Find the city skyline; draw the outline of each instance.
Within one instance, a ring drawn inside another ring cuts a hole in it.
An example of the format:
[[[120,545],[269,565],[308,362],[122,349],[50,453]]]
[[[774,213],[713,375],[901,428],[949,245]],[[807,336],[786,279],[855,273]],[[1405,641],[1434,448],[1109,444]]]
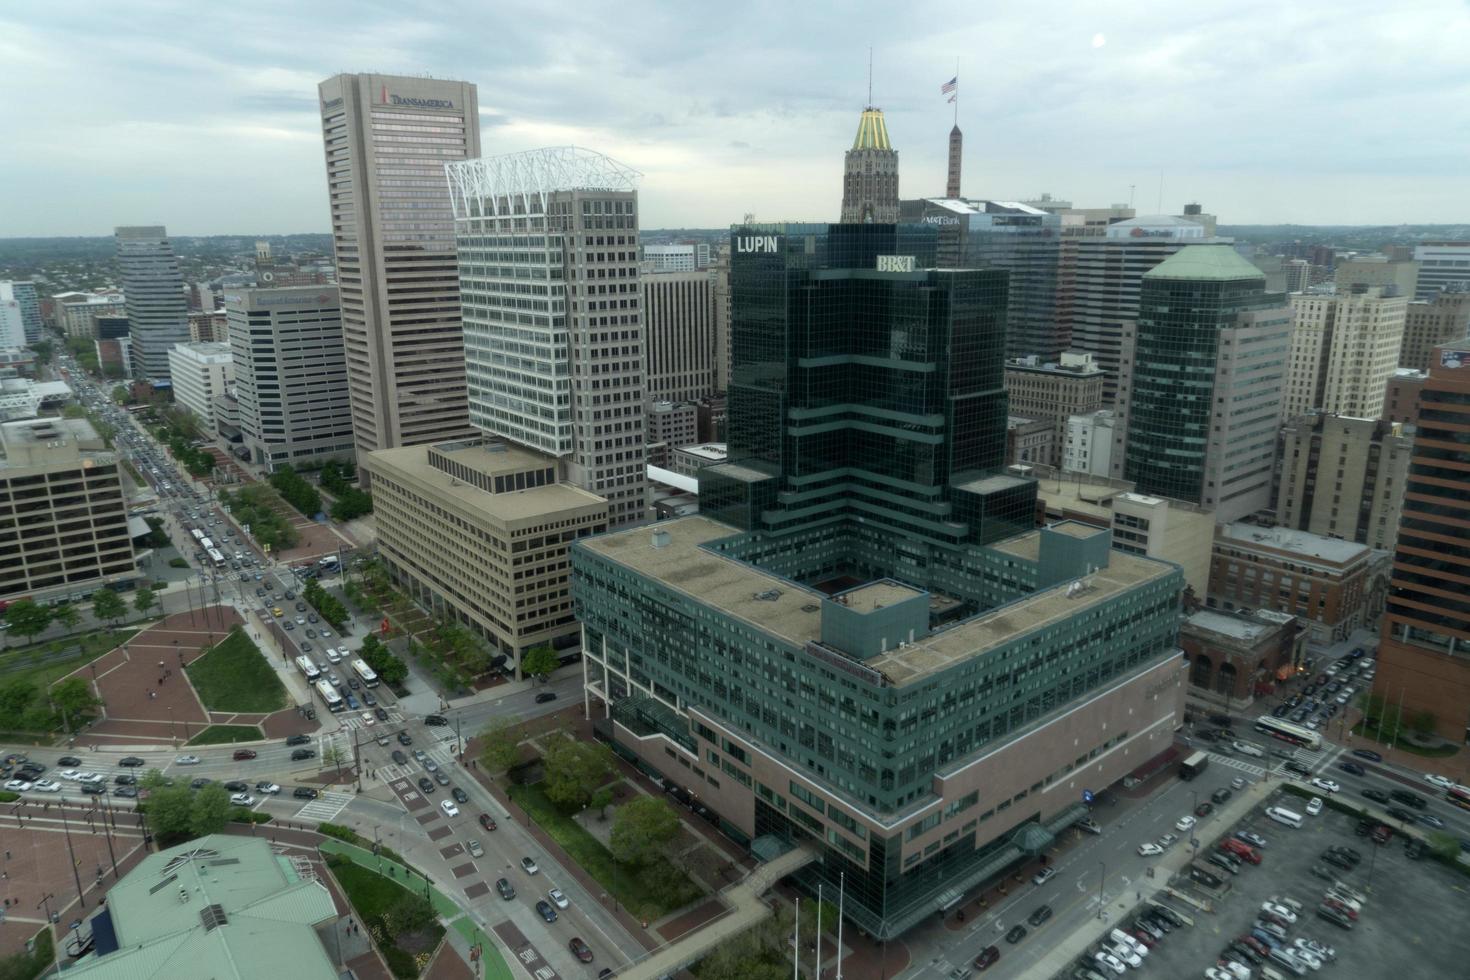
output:
[[[1470,212],[1454,168],[1469,148],[1464,135],[1433,120],[1451,118],[1470,12],[1447,1],[1403,9],[1357,4],[1309,11],[1248,3],[1094,11],[1077,4],[975,14],[961,6],[867,7],[838,18],[825,9],[761,6],[689,16],[686,8],[652,4],[618,23],[547,26],[543,13],[495,7],[442,23],[405,22],[399,13],[333,5],[290,11],[291,32],[260,31],[288,8],[267,3],[239,15],[212,9],[206,17],[167,2],[129,11],[49,9],[26,20],[0,18],[0,75],[16,90],[51,94],[11,103],[15,152],[0,162],[0,176],[14,189],[0,236],[100,234],[113,225],[161,223],[180,235],[226,233],[247,225],[303,232],[327,230],[316,83],[339,70],[364,70],[463,79],[479,86],[483,153],[489,156],[566,143],[594,147],[643,172],[644,227],[723,227],[752,212],[760,220],[837,217],[843,158],[867,95],[867,47],[874,46],[873,94],[901,157],[901,197],[942,193],[952,109],[938,89],[960,66],[959,124],[966,134],[965,195],[1016,200],[1046,192],[1093,207],[1130,200],[1142,215],[1198,201],[1230,223],[1364,224],[1453,220]],[[54,112],[57,102],[88,105],[83,122]]]

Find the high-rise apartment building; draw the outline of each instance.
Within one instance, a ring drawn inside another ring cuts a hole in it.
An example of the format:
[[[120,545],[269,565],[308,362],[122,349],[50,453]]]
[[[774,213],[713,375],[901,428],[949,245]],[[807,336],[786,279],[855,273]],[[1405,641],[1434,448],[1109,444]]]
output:
[[[1435,293],[1441,290],[1470,290],[1470,241],[1421,242],[1414,249],[1414,261],[1419,265],[1415,296],[1415,300],[1432,301]]]
[[[22,338],[18,343],[0,342],[0,347],[7,346],[17,347],[41,341],[43,324],[37,291],[34,282],[0,281],[0,336],[16,333],[13,324],[19,325],[18,335]]]
[[[1057,362],[1044,362],[1037,356],[1008,359],[1005,368],[1005,383],[1009,401],[1009,410],[1013,415],[1052,422],[1054,456],[1044,461],[1051,466],[1061,465],[1062,448],[1066,445],[1067,421],[1069,417],[1097,411],[1102,405],[1103,373],[1088,352],[1066,351]]]
[[[882,110],[870,105],[863,110],[853,145],[845,154],[841,220],[845,223],[892,223],[899,220],[899,157],[890,142]]]
[[[1064,329],[1071,349],[1090,352],[1105,373],[1103,399],[1108,406],[1117,400],[1123,326],[1137,320],[1143,275],[1183,247],[1207,241],[1203,225],[1178,216],[1144,216],[1107,224],[1101,236],[1083,236],[1068,244],[1071,271],[1064,275],[1071,288]]]
[[[115,228],[116,251],[125,298],[125,309],[129,322],[134,378],[152,382],[167,381],[169,377],[168,351],[176,344],[188,342],[188,306],[179,264],[164,226],[131,226]]]
[[[1214,509],[1221,521],[1233,521],[1269,506],[1290,341],[1290,310],[1283,295],[1264,292],[1264,275],[1227,244],[1186,247],[1144,275],[1137,324],[1125,329],[1117,414],[1123,443],[1113,451],[1114,474],[1135,483],[1141,493],[1178,499]]]
[[[242,442],[250,461],[271,471],[279,466],[354,459],[354,439],[342,321],[337,288],[312,286],[277,289],[237,289],[224,294],[235,373],[235,388]]]
[[[1423,390],[1382,632],[1374,691],[1412,716],[1418,712],[1430,712],[1440,733],[1458,742],[1470,738],[1470,603],[1466,603],[1466,583],[1470,581],[1470,552],[1466,546],[1470,524],[1470,346],[1436,347]]]
[[[43,418],[0,423],[0,600],[26,596],[42,601],[67,598],[130,579],[136,572],[125,497],[116,456],[84,419]]]
[[[641,277],[647,342],[647,396],[650,401],[686,402],[705,397],[715,392],[715,319],[711,275],[704,271],[648,273]]]
[[[639,271],[638,173],[594,151],[567,146],[466,161],[447,166],[459,246],[470,419],[480,429],[564,460],[568,482],[607,499],[612,527],[642,521],[647,515],[645,428],[647,350]]]
[[[1437,291],[1431,300],[1411,302],[1407,308],[1402,346],[1400,350],[1399,366],[1421,371],[1429,367],[1434,348],[1440,345],[1459,346],[1459,342],[1470,335],[1470,289]]]
[[[341,74],[319,84],[320,104],[354,438],[358,453],[469,436],[456,246],[443,165],[480,155],[477,89],[467,82],[369,74]]]
[[[174,345],[169,352],[170,371],[176,404],[192,413],[201,423],[204,430],[215,431],[214,399],[223,394],[234,381],[234,367],[232,351],[229,343],[199,342]]]
[[[1034,530],[1036,485],[1002,472],[1006,415],[1002,371],[1006,282],[999,269],[934,269],[935,229],[926,226],[779,224],[737,227],[732,233],[733,353],[728,462],[698,469],[701,515],[579,540],[572,545],[573,590],[581,623],[588,717],[622,754],[694,793],[730,837],[767,856],[803,844],[815,857],[797,872],[806,887],[845,885],[847,918],[882,940],[901,935],[1038,854],[1088,811],[1082,800],[1170,749],[1182,706],[1184,674],[1176,643],[1181,574],[1173,565],[1109,549],[1109,532],[1069,522]]]
[[[1409,301],[1406,296],[1388,295],[1393,287],[1359,286],[1355,292],[1321,293],[1316,292],[1294,293],[1289,298],[1293,318],[1291,359],[1285,394],[1284,417],[1290,418],[1316,411],[1359,418],[1376,418],[1382,413],[1385,388],[1398,365]]]
[[[1281,428],[1280,465],[1275,507],[1278,525],[1315,534],[1354,541],[1379,550],[1392,550],[1397,534],[1414,433],[1414,426],[1380,420],[1317,414],[1293,418]]]

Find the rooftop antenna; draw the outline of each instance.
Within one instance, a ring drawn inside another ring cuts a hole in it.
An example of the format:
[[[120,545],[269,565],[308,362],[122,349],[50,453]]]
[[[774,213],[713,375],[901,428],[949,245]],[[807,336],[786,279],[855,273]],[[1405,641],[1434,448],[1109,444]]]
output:
[[[873,104],[872,93],[872,80],[873,50],[871,44],[869,50],[868,75],[868,93],[867,106],[871,108]]]

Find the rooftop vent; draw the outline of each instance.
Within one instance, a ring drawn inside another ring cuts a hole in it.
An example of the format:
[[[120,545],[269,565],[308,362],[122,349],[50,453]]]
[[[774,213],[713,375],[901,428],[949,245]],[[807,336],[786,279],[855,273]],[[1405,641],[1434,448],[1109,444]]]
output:
[[[199,914],[206,931],[210,931],[219,926],[226,924],[228,920],[222,906],[218,904],[212,904],[204,907],[200,910]]]
[[[651,536],[651,543],[653,548],[660,549],[667,547],[671,542],[671,534],[666,530],[655,530]]]
[[[752,597],[761,601],[775,601],[781,597],[782,593],[779,589],[771,589],[756,593]]]

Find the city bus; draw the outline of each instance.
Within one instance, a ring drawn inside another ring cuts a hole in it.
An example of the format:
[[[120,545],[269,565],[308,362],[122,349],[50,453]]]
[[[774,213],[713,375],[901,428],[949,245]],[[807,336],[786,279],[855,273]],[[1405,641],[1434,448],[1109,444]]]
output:
[[[1450,786],[1446,791],[1446,797],[1447,801],[1458,807],[1466,810],[1470,810],[1470,787],[1466,787],[1461,785]]]
[[[205,534],[201,529],[196,528],[191,529],[191,534],[197,542],[202,543],[205,539]]]
[[[226,560],[223,554],[218,549],[210,548],[206,552],[216,567],[222,567],[226,564]]]
[[[351,668],[353,672],[367,688],[374,688],[380,685],[379,679],[375,672],[361,659],[354,659],[351,663]]]
[[[309,657],[302,655],[295,658],[295,662],[301,672],[309,682],[314,682],[321,676],[320,671]]]
[[[1187,758],[1182,765],[1180,773],[1181,779],[1188,780],[1193,779],[1207,768],[1208,762],[1208,754],[1204,751],[1196,751]]]
[[[210,538],[201,535],[198,540],[199,546],[206,550],[214,548],[215,546],[213,542]]]
[[[314,685],[315,690],[329,712],[336,713],[344,710],[345,704],[341,696],[328,680],[323,679],[317,681]]]
[[[1321,745],[1321,735],[1310,729],[1266,715],[1257,719],[1255,723],[1256,731],[1312,751],[1318,750]]]

